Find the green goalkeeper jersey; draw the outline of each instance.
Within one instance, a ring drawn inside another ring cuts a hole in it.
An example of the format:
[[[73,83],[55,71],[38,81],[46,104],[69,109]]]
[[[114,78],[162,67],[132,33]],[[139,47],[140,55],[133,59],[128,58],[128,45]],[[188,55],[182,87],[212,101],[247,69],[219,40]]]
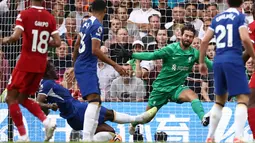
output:
[[[199,61],[199,51],[192,47],[187,48],[189,49],[183,50],[181,47],[179,42],[177,43],[170,44],[163,48],[152,52],[133,53],[132,57],[135,59],[146,60],[151,60],[162,59],[163,63],[161,71],[157,78],[152,85],[155,90],[163,92],[170,92],[171,88],[168,87],[170,86],[174,86],[179,87],[177,86],[183,85],[190,72],[192,71],[193,65]],[[208,68],[212,70],[212,61],[210,61],[207,57],[205,61],[206,63]]]

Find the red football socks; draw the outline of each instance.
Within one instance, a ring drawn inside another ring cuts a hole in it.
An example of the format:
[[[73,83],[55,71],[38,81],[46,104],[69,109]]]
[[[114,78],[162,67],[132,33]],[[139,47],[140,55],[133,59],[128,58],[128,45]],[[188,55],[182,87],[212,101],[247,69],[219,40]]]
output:
[[[249,108],[248,111],[248,120],[250,128],[253,134],[253,139],[255,139],[255,108]]]
[[[42,122],[47,118],[46,116],[41,109],[39,104],[36,102],[30,99],[25,99],[22,105],[23,106],[26,108],[35,116]]]
[[[22,113],[21,111],[18,103],[14,103],[14,104],[9,105],[9,108],[10,114],[14,123],[16,126],[19,132],[20,136],[22,136],[26,134],[26,132],[24,124],[22,118]]]

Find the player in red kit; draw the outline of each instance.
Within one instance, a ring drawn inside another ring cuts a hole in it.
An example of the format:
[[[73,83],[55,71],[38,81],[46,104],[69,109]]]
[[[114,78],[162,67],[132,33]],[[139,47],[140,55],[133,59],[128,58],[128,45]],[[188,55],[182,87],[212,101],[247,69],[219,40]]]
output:
[[[12,43],[18,40],[22,34],[23,41],[20,59],[19,59],[15,68],[13,71],[7,88],[8,90],[6,101],[8,105],[9,112],[19,132],[20,136],[19,140],[23,142],[29,141],[22,119],[22,114],[20,109],[19,104],[26,108],[43,123],[46,132],[45,135],[45,140],[47,141],[51,138],[57,125],[45,116],[37,102],[33,101],[28,98],[29,95],[34,95],[38,88],[41,80],[43,76],[46,69],[47,59],[47,50],[48,46],[52,46],[56,47],[60,46],[60,38],[57,30],[56,29],[56,22],[53,16],[47,11],[42,7],[42,0],[32,0],[32,6],[28,9],[21,12],[17,17],[16,22],[16,26],[13,33],[10,37],[6,37],[0,40],[0,43],[5,44]],[[50,42],[50,37],[54,38]]]
[[[249,83],[249,87],[251,91],[251,95],[249,99],[248,110],[248,120],[250,127],[251,130],[253,134],[253,139],[255,139],[255,71],[252,75],[252,76]],[[253,22],[249,24],[249,32],[250,38],[252,41],[254,48],[255,50],[255,21],[253,21]],[[252,11],[254,19],[255,19],[255,4],[253,4],[253,11]],[[245,60],[246,61],[248,60],[248,56]],[[254,62],[253,63],[254,65]]]

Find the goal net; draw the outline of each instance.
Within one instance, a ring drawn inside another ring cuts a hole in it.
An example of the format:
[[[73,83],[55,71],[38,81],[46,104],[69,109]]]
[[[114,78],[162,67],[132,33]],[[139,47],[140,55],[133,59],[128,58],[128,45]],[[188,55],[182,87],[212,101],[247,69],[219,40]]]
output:
[[[162,67],[162,60],[142,61],[135,60],[118,55],[116,51],[120,49],[124,49],[135,52],[151,52],[161,48],[168,44],[180,41],[181,34],[180,29],[187,23],[193,24],[197,32],[192,44],[192,46],[199,50],[201,40],[203,37],[214,16],[228,8],[226,0],[149,0],[107,0],[107,11],[103,23],[102,52],[116,62],[123,65],[130,72],[129,77],[120,77],[113,68],[106,64],[99,61],[97,72],[99,79],[101,93],[101,97],[103,101],[102,105],[107,108],[133,115],[138,115],[145,111],[152,89],[152,85],[159,73]],[[118,124],[109,122],[105,122],[113,127],[116,132],[122,136],[123,142],[143,141],[154,142],[156,133],[161,131],[167,134],[166,141],[185,142],[204,142],[208,131],[208,127],[203,127],[199,118],[193,111],[190,103],[179,104],[170,101],[160,109],[155,117],[150,123],[143,125],[139,125],[134,136],[129,134],[128,129],[129,124]],[[82,23],[88,19],[91,15],[90,10],[90,4],[94,0],[43,0],[43,6],[55,17],[61,40],[61,47],[48,47],[48,55],[55,65],[59,78],[58,82],[68,89],[73,91],[78,90],[76,82],[69,82],[65,76],[69,71],[72,66],[72,57],[74,49],[74,45]],[[0,99],[0,142],[11,141],[16,141],[18,138],[18,132],[8,113],[8,107],[5,102],[6,90],[11,73],[14,68],[19,57],[22,44],[22,38],[14,44],[0,45],[0,90],[1,94]],[[184,83],[197,94],[202,103],[206,113],[210,110],[213,104],[214,98],[213,72],[209,71],[209,76],[201,76],[198,71],[198,66],[195,65]],[[0,38],[8,36],[12,34],[16,18],[19,12],[29,7],[32,0],[0,0]],[[227,142],[232,142],[234,137],[234,132],[233,128],[235,103],[232,98],[224,109],[222,119],[216,133],[216,141]],[[57,142],[80,141],[81,137],[81,131],[75,131],[71,129],[66,120],[59,116],[59,111],[55,112],[52,110],[48,116],[57,123],[57,128],[50,142]],[[44,127],[34,116],[21,106],[24,123],[31,142],[40,142],[44,140]],[[252,1],[247,0],[243,6],[244,11],[247,15],[248,21],[253,21],[250,11],[251,9]],[[211,40],[207,53],[208,58],[212,60],[215,54],[215,46],[216,40]],[[244,135],[246,142],[252,139],[250,127],[246,123]],[[76,98],[82,98],[75,92],[71,94]],[[174,65],[170,68],[179,69],[178,65]],[[248,73],[252,72],[247,68]],[[162,96],[162,101],[166,98]],[[188,56],[186,60],[190,60]]]

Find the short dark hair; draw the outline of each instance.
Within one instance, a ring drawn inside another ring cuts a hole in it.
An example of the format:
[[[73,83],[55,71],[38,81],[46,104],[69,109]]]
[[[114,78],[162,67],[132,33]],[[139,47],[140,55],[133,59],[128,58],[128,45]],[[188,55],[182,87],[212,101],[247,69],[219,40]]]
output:
[[[240,7],[242,5],[243,1],[244,0],[227,0],[228,3],[230,7]]]
[[[101,12],[105,10],[106,8],[106,2],[103,0],[96,0],[91,4],[91,8],[92,12]]]
[[[185,30],[188,31],[190,31],[194,33],[194,35],[196,35],[196,31],[194,27],[195,26],[190,23],[186,23],[182,29],[181,30],[181,34],[183,35]]]
[[[217,10],[218,8],[219,10],[218,5],[217,3],[209,3],[211,4],[206,4],[205,7],[205,9],[207,9],[211,6],[215,6]]]
[[[197,10],[198,8],[198,7],[196,3],[191,3],[187,2],[186,4],[185,2],[185,9],[189,6],[191,5],[195,7]]]
[[[148,21],[150,22],[150,19],[155,16],[156,18],[157,16],[160,21],[160,16],[157,14],[153,14],[148,17]]]

